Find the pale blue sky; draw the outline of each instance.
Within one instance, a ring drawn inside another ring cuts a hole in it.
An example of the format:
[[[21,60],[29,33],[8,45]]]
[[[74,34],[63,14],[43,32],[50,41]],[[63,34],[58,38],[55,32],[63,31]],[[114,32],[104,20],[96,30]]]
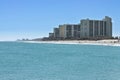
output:
[[[50,32],[52,32],[53,27],[57,27],[59,24],[74,23],[80,23],[80,20],[83,19],[89,18],[92,19],[102,19],[105,17],[103,16],[108,16],[112,17],[113,21],[113,35],[120,35],[120,0],[0,0],[0,40],[15,40],[19,38],[37,38],[39,37],[48,36],[49,31]]]

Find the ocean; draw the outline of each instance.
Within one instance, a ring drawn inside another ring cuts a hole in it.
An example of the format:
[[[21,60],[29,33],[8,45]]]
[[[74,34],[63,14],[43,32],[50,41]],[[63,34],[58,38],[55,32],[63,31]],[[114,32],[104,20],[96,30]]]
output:
[[[33,43],[13,42],[0,42],[0,80],[120,80],[120,47],[94,45],[66,44],[58,44],[38,43]]]

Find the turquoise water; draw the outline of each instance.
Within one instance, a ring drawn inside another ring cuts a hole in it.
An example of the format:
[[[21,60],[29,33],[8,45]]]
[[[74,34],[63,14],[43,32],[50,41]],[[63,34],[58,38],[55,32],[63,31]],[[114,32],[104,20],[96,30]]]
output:
[[[105,46],[85,45],[77,45],[57,44],[42,44],[30,43],[10,42],[0,42],[0,80],[120,80],[120,47]]]

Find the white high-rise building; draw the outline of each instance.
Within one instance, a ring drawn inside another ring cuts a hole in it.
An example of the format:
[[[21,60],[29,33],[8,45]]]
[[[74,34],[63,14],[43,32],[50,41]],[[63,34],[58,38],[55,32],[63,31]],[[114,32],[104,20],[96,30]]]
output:
[[[112,38],[112,19],[110,17],[106,16],[105,17],[103,20],[95,20],[85,19],[81,20],[81,29],[80,38],[97,39],[100,38],[101,39],[108,38]]]

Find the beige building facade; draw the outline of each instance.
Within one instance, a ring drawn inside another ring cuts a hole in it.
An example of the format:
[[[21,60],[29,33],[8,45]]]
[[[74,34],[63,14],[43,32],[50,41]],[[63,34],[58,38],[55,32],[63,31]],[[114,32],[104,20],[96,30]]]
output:
[[[59,32],[60,38],[67,39],[75,39],[80,38],[80,24],[66,24],[62,25],[59,25]]]

